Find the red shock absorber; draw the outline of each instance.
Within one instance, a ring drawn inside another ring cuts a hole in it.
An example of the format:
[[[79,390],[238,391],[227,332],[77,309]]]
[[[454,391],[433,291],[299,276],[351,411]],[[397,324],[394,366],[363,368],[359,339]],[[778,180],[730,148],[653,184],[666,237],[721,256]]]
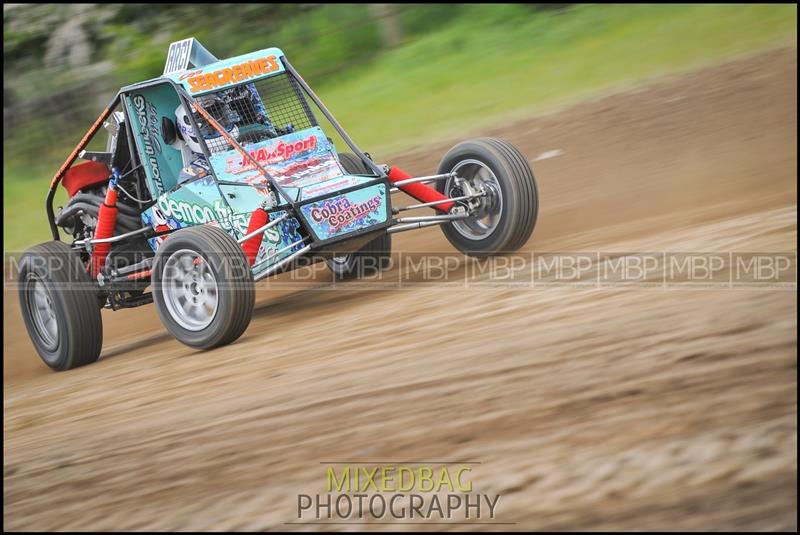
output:
[[[398,186],[398,188],[414,198],[424,203],[443,200],[449,198],[437,190],[420,182]],[[405,180],[413,177],[404,171],[396,167],[391,167],[387,174],[390,181],[393,184],[399,181]],[[453,202],[447,202],[432,206],[437,210],[446,213],[451,209],[454,204]]]
[[[109,183],[104,203],[99,209],[97,225],[95,231],[94,240],[103,239],[112,237],[115,229],[118,212],[116,205],[117,197],[116,185],[117,177],[113,176]],[[94,247],[91,258],[91,265],[90,270],[92,278],[96,278],[102,270],[111,247],[111,243],[96,243]]]
[[[254,265],[263,237],[263,231],[243,242],[242,248],[249,262],[250,266]],[[263,208],[258,208],[252,213],[247,230],[247,235],[265,225],[269,222],[269,215]]]

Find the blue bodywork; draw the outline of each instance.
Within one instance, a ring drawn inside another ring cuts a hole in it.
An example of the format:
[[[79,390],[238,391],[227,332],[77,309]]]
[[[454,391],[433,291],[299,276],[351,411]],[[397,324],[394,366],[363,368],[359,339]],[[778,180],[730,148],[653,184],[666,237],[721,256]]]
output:
[[[131,118],[132,131],[155,204],[141,214],[143,221],[160,232],[202,224],[218,225],[239,241],[246,233],[251,215],[258,208],[264,209],[275,219],[289,212],[291,216],[264,233],[254,268],[256,272],[267,268],[307,244],[347,238],[387,223],[390,213],[388,185],[374,175],[354,175],[346,173],[340,163],[333,143],[315,123],[309,127],[253,143],[242,143],[247,158],[236,148],[208,154],[208,173],[201,169],[189,180],[183,183],[181,151],[166,143],[161,130],[163,118],[174,118],[176,107],[197,97],[244,86],[259,96],[255,83],[279,75],[288,76],[280,49],[271,48],[168,74],[161,79],[125,93],[123,101]],[[168,235],[148,240],[154,251]],[[303,234],[309,235],[305,243],[289,247],[301,240]],[[257,111],[266,118],[266,110],[263,106]],[[182,98],[178,93],[177,87],[186,91]],[[259,98],[268,99],[270,95],[261,94]]]

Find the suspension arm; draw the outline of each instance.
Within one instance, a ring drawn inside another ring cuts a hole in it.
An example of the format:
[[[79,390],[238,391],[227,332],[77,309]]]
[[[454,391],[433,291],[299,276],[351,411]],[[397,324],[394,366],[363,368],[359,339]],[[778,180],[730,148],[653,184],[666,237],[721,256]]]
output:
[[[442,193],[435,189],[420,182],[414,182],[412,176],[404,171],[396,167],[390,167],[387,174],[390,182],[401,190],[422,203],[434,203],[438,202],[438,204],[428,204],[435,209],[444,213],[448,213],[455,203]]]

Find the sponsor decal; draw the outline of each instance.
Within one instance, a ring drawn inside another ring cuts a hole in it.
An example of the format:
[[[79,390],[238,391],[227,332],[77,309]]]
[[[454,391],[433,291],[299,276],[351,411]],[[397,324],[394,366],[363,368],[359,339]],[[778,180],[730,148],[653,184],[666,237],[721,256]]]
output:
[[[189,225],[208,224],[217,223],[221,227],[228,231],[232,230],[241,235],[246,234],[249,222],[250,214],[245,213],[239,214],[232,214],[232,210],[226,206],[221,200],[217,199],[211,204],[196,203],[175,199],[168,196],[163,196],[158,199],[154,212],[158,216],[157,224],[171,224],[170,228],[182,228]],[[269,241],[281,242],[281,232],[277,227],[273,227],[264,232],[268,237]]]
[[[301,206],[301,210],[318,239],[326,239],[338,235],[342,235],[385,222],[387,216],[386,189],[381,183],[330,198],[324,199]]]
[[[249,61],[207,73],[190,73],[187,79],[191,93],[211,90],[237,83],[277,71],[280,67],[276,55],[272,55]]]
[[[298,242],[302,238],[298,231],[300,227],[299,222],[294,218],[289,218],[279,223],[278,225],[267,230],[261,244],[256,260],[257,265],[269,259],[268,265],[274,263],[294,252],[302,248],[302,243],[290,248],[279,256],[277,254],[280,249],[287,248],[292,244]],[[271,217],[277,218],[282,216],[285,212],[274,212]]]
[[[219,179],[248,184],[269,184],[268,180],[261,172],[261,167],[275,180],[278,185],[287,189],[286,193],[292,196],[288,189],[315,185],[322,193],[323,183],[342,176],[343,172],[332,151],[331,145],[317,126],[276,138],[245,146],[246,156],[241,151],[233,150],[212,155],[210,161],[211,166]],[[336,191],[332,188],[324,191]],[[339,179],[338,184],[344,183]]]
[[[230,233],[237,239],[246,234],[249,223],[250,215],[246,213],[234,214],[218,200],[212,205],[193,203],[162,196],[154,206],[142,213],[142,221],[159,232],[179,229],[194,225],[203,224],[217,226]],[[301,239],[299,222],[294,218],[290,218],[264,231],[261,245],[257,258],[257,264],[267,259],[274,262],[298,249],[299,245],[278,256],[273,255],[278,251]],[[151,248],[155,250],[169,235],[148,239]],[[274,212],[271,217],[278,218],[286,212]]]
[[[198,75],[202,73],[202,69],[196,69],[198,70],[191,71],[184,73],[179,76],[179,81],[182,81],[190,77],[193,77]]]
[[[144,151],[152,172],[152,178],[160,192],[164,191],[163,183],[156,154],[161,154],[162,151],[160,139],[160,133],[158,121],[158,114],[153,104],[148,102],[142,95],[136,94],[132,98],[140,128]]]
[[[141,213],[141,219],[145,225],[152,226],[157,233],[184,228],[186,225],[178,221],[173,217],[167,217],[159,207],[156,205]],[[168,236],[165,235],[148,239],[148,242],[154,252]]]
[[[157,205],[166,218],[175,220],[180,223],[197,224],[203,224],[229,217],[229,209],[218,199],[214,201],[213,205],[193,203],[181,200],[174,199],[167,196],[163,196],[158,199]]]
[[[281,140],[272,148],[267,146],[249,150],[248,153],[253,160],[262,165],[267,165],[276,163],[313,151],[317,148],[317,137],[313,134],[305,138],[294,141],[294,140],[287,142]],[[232,174],[239,174],[245,172],[254,170],[255,166],[251,161],[236,154],[226,159],[226,165],[225,172]]]
[[[346,197],[340,197],[320,202],[310,210],[311,217],[317,224],[326,223],[335,232],[340,228],[363,218],[381,206],[382,197],[379,194],[363,202],[354,204]]]
[[[337,180],[326,182],[320,185],[314,185],[303,188],[303,198],[306,199],[323,194],[328,193],[354,185],[356,181],[350,177],[344,176],[341,180]]]
[[[321,157],[310,156],[294,162],[281,164],[275,164],[269,167],[269,171],[281,186],[298,187],[302,187],[306,185],[322,182],[342,175],[341,169],[335,159],[326,154]]]

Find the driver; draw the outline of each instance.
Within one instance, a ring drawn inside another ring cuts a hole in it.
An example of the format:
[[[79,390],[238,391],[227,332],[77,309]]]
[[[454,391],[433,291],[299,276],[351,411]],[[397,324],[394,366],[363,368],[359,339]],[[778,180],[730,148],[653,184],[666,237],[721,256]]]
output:
[[[248,141],[260,141],[281,135],[270,121],[256,89],[251,83],[209,95],[197,97],[198,104],[224,128],[229,136],[238,141],[243,141],[240,126],[248,126]],[[175,110],[178,139],[173,146],[182,152],[183,167],[178,178],[178,184],[209,174],[209,163],[204,155],[201,143],[185,107],[182,103]],[[207,121],[200,114],[194,114],[199,132],[211,154],[227,151],[232,148],[225,138]]]
[[[175,113],[178,138],[174,146],[181,151],[183,164],[178,179],[178,184],[207,175],[209,170],[209,164],[204,154],[198,134],[205,140],[206,146],[211,154],[227,151],[231,148],[226,139],[199,114],[195,116],[199,132],[194,131],[189,114],[182,103],[176,108]],[[237,140],[239,136],[238,117],[230,108],[221,96],[216,94],[196,98],[197,102],[225,129],[228,135]]]

